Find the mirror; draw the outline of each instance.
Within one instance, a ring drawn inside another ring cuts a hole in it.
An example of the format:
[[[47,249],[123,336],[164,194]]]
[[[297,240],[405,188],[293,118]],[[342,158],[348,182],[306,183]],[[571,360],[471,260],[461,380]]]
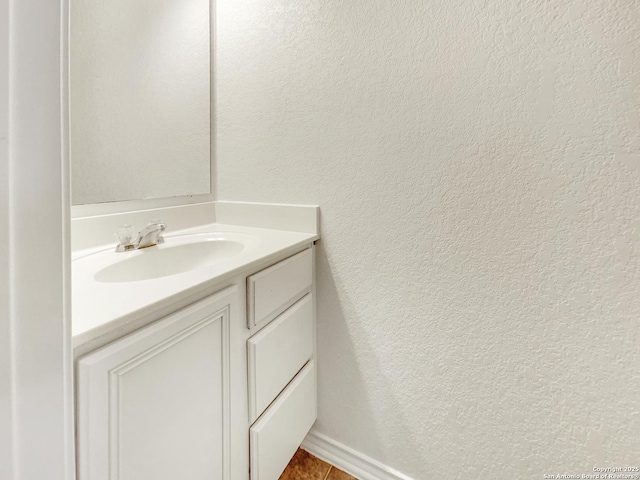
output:
[[[211,192],[210,89],[210,39],[209,0],[70,0],[69,80],[69,118],[72,204],[76,205],[190,195],[206,194]]]

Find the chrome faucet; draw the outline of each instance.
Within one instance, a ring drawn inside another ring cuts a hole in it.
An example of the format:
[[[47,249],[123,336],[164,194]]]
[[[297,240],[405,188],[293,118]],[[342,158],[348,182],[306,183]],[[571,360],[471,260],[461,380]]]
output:
[[[133,232],[132,226],[128,225],[123,226],[117,233],[120,241],[116,247],[116,252],[122,252],[150,247],[165,242],[162,234],[166,228],[165,224],[159,221],[152,221],[141,231],[137,235],[136,239],[132,241]]]

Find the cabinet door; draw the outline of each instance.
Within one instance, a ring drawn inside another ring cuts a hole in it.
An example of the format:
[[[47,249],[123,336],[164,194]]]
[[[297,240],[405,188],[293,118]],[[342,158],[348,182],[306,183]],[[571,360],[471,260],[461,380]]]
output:
[[[78,365],[78,480],[174,480],[178,479],[201,480],[228,479],[228,384],[228,339],[231,290],[227,289],[113,343],[79,360]]]

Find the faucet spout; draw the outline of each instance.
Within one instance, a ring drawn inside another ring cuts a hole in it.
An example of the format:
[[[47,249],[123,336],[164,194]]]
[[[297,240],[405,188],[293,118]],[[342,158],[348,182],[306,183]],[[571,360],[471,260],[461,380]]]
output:
[[[135,248],[139,249],[154,246],[160,243],[163,243],[164,241],[162,234],[166,228],[166,224],[159,222],[154,222],[156,223],[151,223],[140,232],[137,239]]]

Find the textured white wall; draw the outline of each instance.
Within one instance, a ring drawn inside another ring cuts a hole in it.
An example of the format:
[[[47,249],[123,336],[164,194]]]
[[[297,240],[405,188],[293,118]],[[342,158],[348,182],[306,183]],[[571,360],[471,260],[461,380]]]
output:
[[[210,193],[210,85],[209,0],[71,0],[70,57],[70,127],[72,170],[72,204],[84,204]]]
[[[319,254],[319,312],[320,404],[318,430],[417,479],[534,479],[546,473],[590,473],[593,466],[637,464],[640,459],[640,117],[640,2],[632,0],[520,1],[384,0],[218,0],[217,95],[217,190],[219,199],[321,204],[323,237]]]

